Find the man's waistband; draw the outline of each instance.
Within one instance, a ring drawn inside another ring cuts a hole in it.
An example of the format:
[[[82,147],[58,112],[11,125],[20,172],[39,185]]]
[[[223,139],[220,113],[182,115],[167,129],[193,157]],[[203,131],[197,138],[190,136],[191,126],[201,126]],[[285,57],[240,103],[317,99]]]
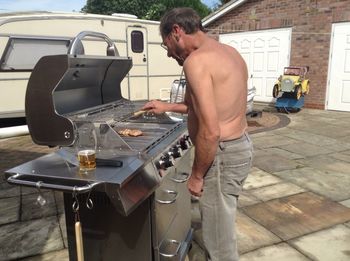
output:
[[[249,135],[245,132],[241,137],[229,140],[224,141],[220,141],[219,143],[219,147],[222,149],[223,149],[228,146],[234,144],[236,144],[243,141],[244,140],[249,139],[248,136]]]

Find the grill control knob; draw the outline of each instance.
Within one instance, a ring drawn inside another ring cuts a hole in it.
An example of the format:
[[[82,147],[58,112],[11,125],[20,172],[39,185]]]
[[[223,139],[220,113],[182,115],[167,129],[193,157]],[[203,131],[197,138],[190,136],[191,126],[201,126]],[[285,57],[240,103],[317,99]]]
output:
[[[182,150],[180,145],[176,145],[171,148],[170,149],[168,153],[168,155],[169,155],[175,158],[175,159],[181,157],[183,154]]]
[[[175,162],[173,157],[169,155],[165,155],[167,156],[162,156],[159,160],[157,165],[158,169],[164,169],[164,170],[170,167],[174,166]]]
[[[190,143],[188,142],[189,141],[184,138],[186,137],[182,137],[179,142],[179,146],[180,145],[182,150],[185,150],[189,148],[190,147]]]
[[[189,135],[184,135],[184,139],[188,142],[190,146],[192,146],[192,142]]]

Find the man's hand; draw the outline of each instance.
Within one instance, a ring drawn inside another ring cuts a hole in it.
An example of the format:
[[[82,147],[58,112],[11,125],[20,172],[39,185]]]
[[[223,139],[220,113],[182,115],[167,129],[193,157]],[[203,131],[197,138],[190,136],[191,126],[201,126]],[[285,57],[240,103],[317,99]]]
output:
[[[199,178],[194,176],[195,175],[191,175],[191,177],[189,178],[187,186],[189,191],[193,196],[200,197],[202,195],[204,182],[203,178]]]
[[[142,110],[147,110],[147,111],[152,113],[159,114],[163,113],[167,111],[167,103],[160,101],[156,100],[152,100],[152,101],[146,103],[142,108]]]

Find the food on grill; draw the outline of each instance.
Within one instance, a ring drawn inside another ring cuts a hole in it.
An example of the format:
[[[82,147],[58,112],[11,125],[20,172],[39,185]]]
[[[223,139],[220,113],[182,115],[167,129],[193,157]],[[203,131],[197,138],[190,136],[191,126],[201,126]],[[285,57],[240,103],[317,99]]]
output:
[[[123,136],[129,136],[133,137],[142,136],[143,134],[144,133],[140,130],[136,129],[121,129],[123,130],[119,130],[118,133],[119,134]]]
[[[139,110],[141,111],[134,112],[133,116],[137,117],[138,116],[146,112],[145,110]]]

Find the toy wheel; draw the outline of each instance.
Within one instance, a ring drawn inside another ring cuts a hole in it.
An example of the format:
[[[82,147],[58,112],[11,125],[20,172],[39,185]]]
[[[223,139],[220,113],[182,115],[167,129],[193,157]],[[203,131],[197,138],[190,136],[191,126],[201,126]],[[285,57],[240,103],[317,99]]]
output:
[[[300,85],[297,85],[295,88],[294,93],[294,97],[298,100],[301,98],[302,94],[302,89]]]
[[[277,84],[275,85],[274,85],[273,89],[273,93],[272,93],[274,98],[277,98],[279,93],[279,88]]]

